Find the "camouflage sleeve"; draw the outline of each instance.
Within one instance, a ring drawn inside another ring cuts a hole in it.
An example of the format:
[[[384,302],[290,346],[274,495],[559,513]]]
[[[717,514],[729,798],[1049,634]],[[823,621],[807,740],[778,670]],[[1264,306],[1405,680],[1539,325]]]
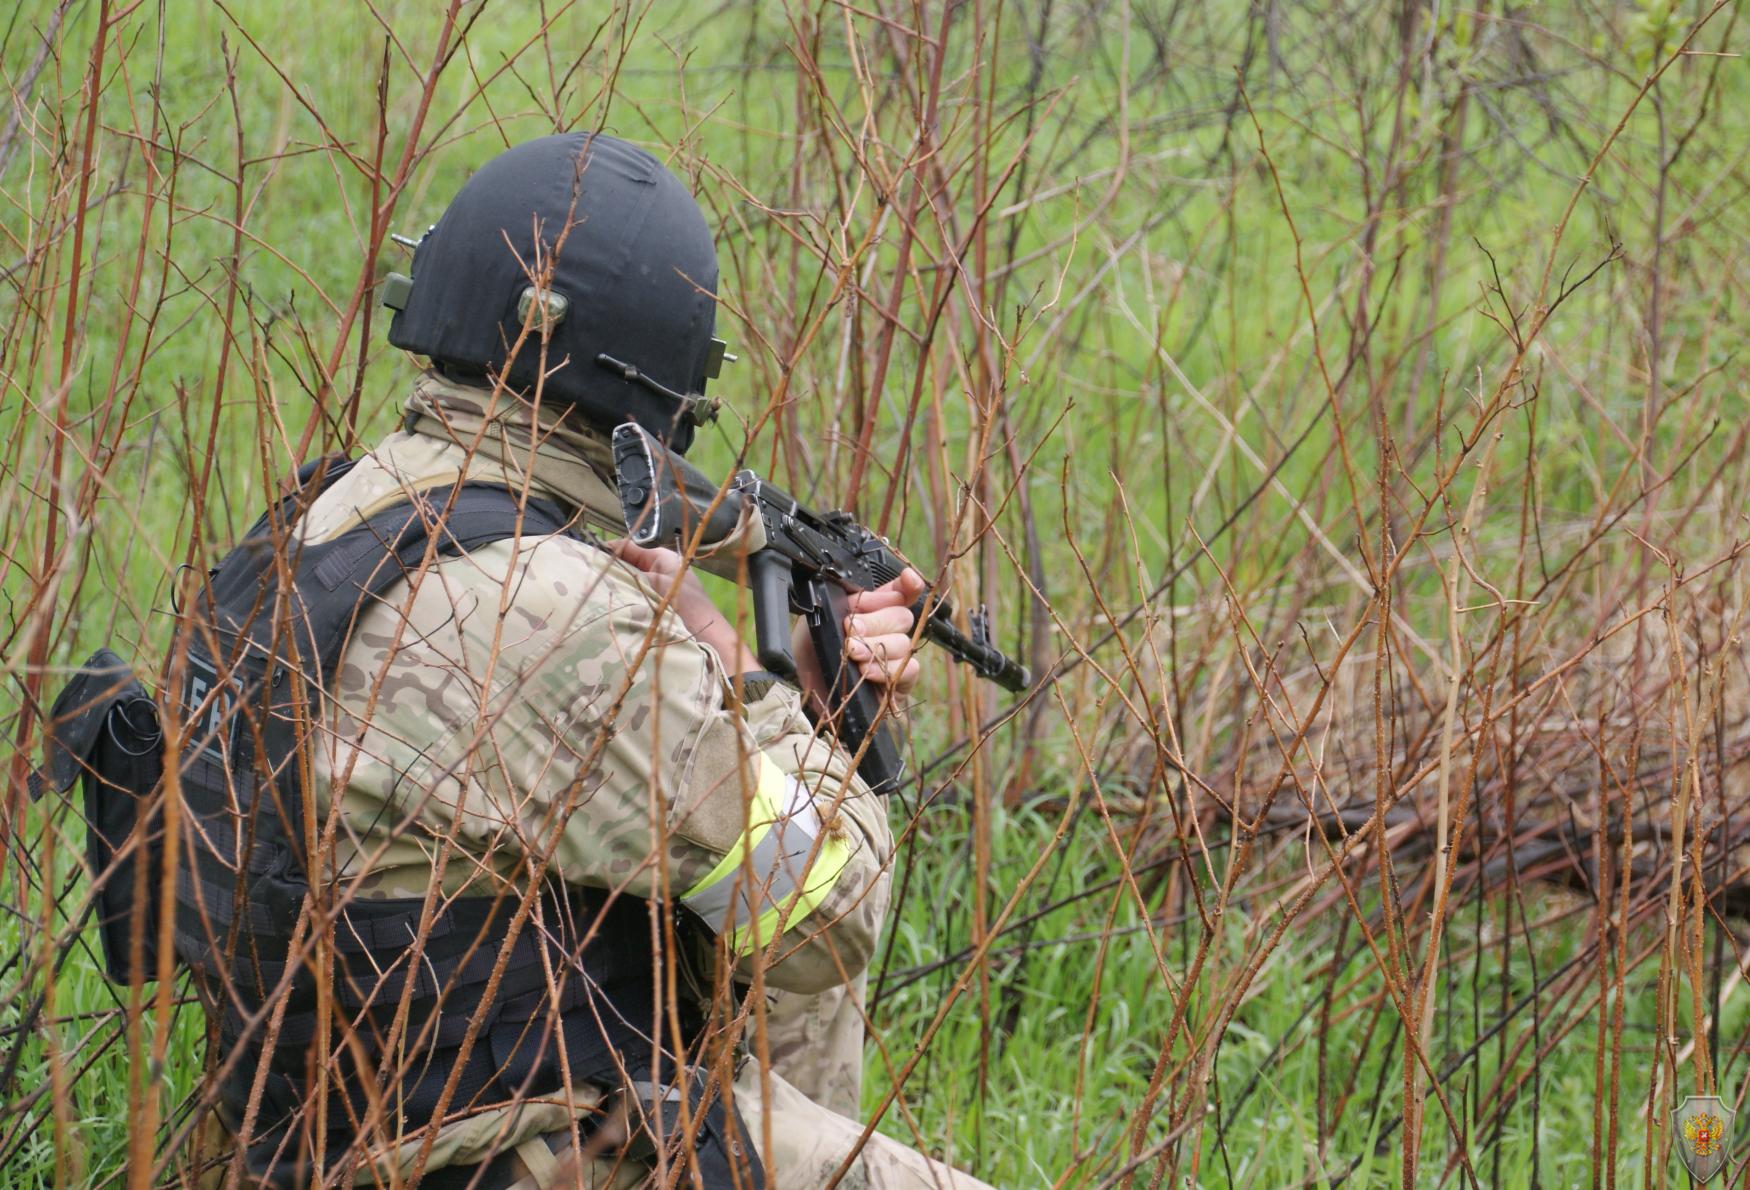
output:
[[[664,704],[673,692],[677,703],[650,721],[669,719],[690,741],[673,752],[670,891],[723,931],[746,977],[763,961],[767,985],[791,992],[817,992],[853,980],[869,963],[888,902],[892,839],[883,804],[857,775],[844,750],[811,727],[796,691],[779,685],[738,714],[729,702],[729,683],[715,651],[691,639],[676,617],[665,614],[655,626],[652,650]],[[806,799],[817,832],[785,841],[783,828],[795,822],[798,799]],[[787,884],[783,866],[770,855],[774,839],[791,853],[796,879]],[[627,636],[651,631],[650,621],[629,613],[620,630]]]
[[[775,985],[791,991],[820,991],[850,981],[867,966],[888,907],[893,842],[884,802],[872,793],[851,765],[851,757],[830,736],[819,733],[803,713],[801,697],[794,689],[780,685],[746,708],[747,727],[763,756],[810,790],[829,826],[850,842],[860,860],[841,872],[828,896],[803,920],[791,923],[789,934],[775,948],[787,970],[782,981],[767,979]]]
[[[852,773],[843,752],[811,733],[793,692],[775,690],[745,714],[728,703],[722,664],[656,598],[639,573],[598,547],[560,537],[498,543],[428,568],[410,599],[393,596],[362,616],[338,680],[337,750],[321,764],[341,785],[343,832],[337,867],[363,873],[362,895],[396,895],[431,881],[434,844],[450,836],[482,863],[445,865],[446,891],[466,868],[469,880],[507,877],[521,866],[518,857],[551,854],[555,873],[565,881],[684,901],[719,929],[745,964],[764,951],[770,986],[807,993],[842,983],[866,965],[886,903],[892,842],[882,805]]]

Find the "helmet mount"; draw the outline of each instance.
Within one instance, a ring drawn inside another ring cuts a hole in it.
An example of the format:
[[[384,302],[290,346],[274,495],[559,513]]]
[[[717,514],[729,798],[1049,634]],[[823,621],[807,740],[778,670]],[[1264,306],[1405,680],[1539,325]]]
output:
[[[597,355],[595,361],[597,365],[629,382],[638,384],[662,398],[675,403],[680,409],[680,417],[696,427],[715,420],[721,408],[721,401],[716,398],[674,392],[652,377],[639,371],[635,366],[616,359],[604,352]]]

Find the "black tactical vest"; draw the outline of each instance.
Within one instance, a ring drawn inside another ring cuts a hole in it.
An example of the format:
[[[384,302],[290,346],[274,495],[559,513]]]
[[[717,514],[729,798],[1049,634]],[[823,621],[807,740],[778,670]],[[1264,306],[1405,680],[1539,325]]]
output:
[[[671,1020],[655,1011],[667,998],[663,955],[652,946],[652,905],[640,898],[553,884],[543,890],[539,927],[532,915],[510,941],[521,898],[347,899],[345,885],[311,888],[308,845],[322,825],[306,816],[315,731],[326,721],[321,706],[358,613],[420,568],[428,550],[451,557],[519,533],[531,537],[569,531],[561,510],[492,485],[470,483],[424,493],[324,542],[299,545],[287,528],[352,462],[327,458],[299,473],[299,488],[261,519],[213,572],[185,620],[188,641],[180,692],[187,733],[179,770],[181,828],[172,929],[176,960],[192,970],[217,1021],[218,1105],[230,1128],[239,1129],[260,1083],[247,1154],[248,1173],[263,1185],[306,1185],[315,1149],[318,1083],[327,1095],[325,1159],[339,1160],[375,1113],[375,1139],[401,1137],[431,1123],[441,1103],[447,1120],[505,1101],[550,1095],[570,1080],[627,1091],[621,1100],[658,1135],[675,1135],[683,1094],[695,1120],[698,1168],[705,1187],[763,1186],[763,1174],[740,1126],[696,1074],[676,1085]],[[83,725],[81,736],[57,730],[50,751],[54,778],[84,767],[92,849],[117,847],[140,814],[159,821],[148,787],[157,777],[156,744],[127,729],[143,719],[139,684],[116,680],[118,659],[104,649],[58,700],[53,721]],[[112,873],[97,901],[111,976],[127,979],[127,936],[145,932],[145,978],[152,978],[156,921],[132,896],[149,882],[130,871]],[[330,1022],[322,1029],[312,929],[331,941]],[[681,1033],[691,1044],[703,1028],[696,1006],[681,1004]],[[264,1043],[283,1004],[275,1043]],[[125,763],[104,759],[104,741]]]

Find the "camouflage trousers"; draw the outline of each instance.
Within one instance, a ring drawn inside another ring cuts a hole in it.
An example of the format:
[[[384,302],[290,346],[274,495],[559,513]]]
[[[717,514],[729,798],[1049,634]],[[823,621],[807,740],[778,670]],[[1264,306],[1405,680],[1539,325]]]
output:
[[[768,1016],[767,1033],[772,1072],[769,1094],[762,1106],[757,1065],[750,1063],[737,1080],[737,1102],[753,1137],[760,1137],[763,1118],[771,1119],[773,1169],[768,1169],[768,1183],[777,1190],[825,1186],[861,1137],[860,1108],[864,1032],[863,1009],[864,980],[861,976],[852,984],[815,996],[782,995]],[[987,1185],[878,1132],[871,1135],[839,1184],[847,1190],[910,1187],[973,1190]]]
[[[780,995],[766,1020],[770,1068],[763,1073],[759,1061],[747,1061],[735,1080],[735,1100],[750,1137],[761,1145],[769,1123],[771,1142],[766,1184],[773,1190],[821,1190],[855,1149],[864,1129],[858,1121],[864,1027],[861,1006],[863,982],[813,996]],[[862,1146],[837,1185],[847,1190],[990,1190],[986,1184],[877,1132]],[[649,1184],[649,1171],[596,1160],[580,1173],[571,1158],[569,1137],[555,1136],[518,1146],[515,1173],[501,1184],[481,1185],[480,1190],[553,1190],[588,1187],[592,1190],[633,1190]]]

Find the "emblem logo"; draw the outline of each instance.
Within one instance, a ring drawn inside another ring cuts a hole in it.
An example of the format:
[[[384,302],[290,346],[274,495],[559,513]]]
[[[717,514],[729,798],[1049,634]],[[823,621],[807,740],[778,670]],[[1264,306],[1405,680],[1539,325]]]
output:
[[[215,667],[209,662],[191,653],[187,658],[184,688],[184,714],[192,718],[186,729],[199,746],[199,752],[221,765],[226,764],[225,749],[231,743],[226,734],[233,729],[234,712],[237,700],[236,681],[221,681]]]
[[[1689,1096],[1678,1108],[1673,1118],[1678,1155],[1686,1170],[1699,1182],[1706,1182],[1723,1168],[1727,1162],[1732,1122],[1735,1113],[1717,1096]]]

